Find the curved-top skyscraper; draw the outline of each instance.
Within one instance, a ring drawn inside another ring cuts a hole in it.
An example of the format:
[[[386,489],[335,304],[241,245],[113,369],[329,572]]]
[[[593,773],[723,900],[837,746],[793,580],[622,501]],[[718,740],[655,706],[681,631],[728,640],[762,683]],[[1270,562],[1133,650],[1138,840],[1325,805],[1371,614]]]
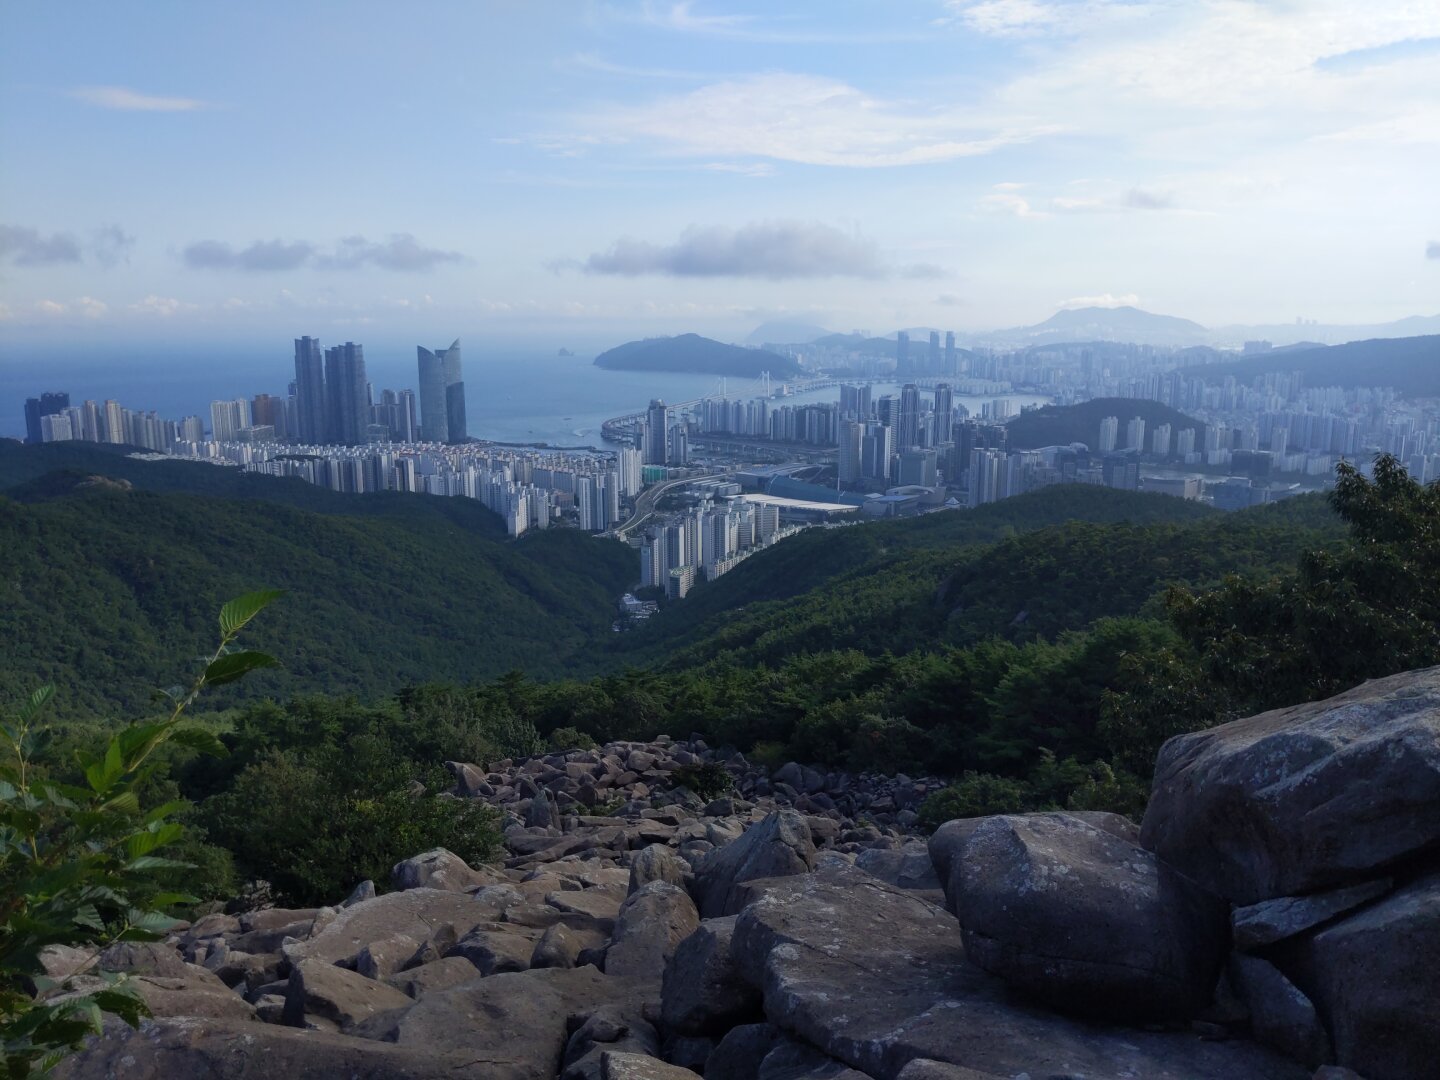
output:
[[[467,437],[467,429],[460,345],[457,338],[448,349],[429,350],[423,347],[417,347],[421,421],[421,437],[426,441],[448,443],[464,441]]]

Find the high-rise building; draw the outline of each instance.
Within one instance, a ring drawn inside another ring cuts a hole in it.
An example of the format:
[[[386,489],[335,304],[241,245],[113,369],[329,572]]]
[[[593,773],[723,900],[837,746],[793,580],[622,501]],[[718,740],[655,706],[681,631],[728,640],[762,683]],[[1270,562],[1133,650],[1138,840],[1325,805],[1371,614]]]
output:
[[[1179,430],[1176,441],[1176,454],[1183,458],[1195,452],[1195,432],[1192,427]]]
[[[937,454],[934,449],[912,448],[899,454],[898,483],[904,486],[916,485],[930,487],[935,487],[938,481],[937,470]]]
[[[903,451],[919,445],[919,392],[916,384],[908,383],[902,386],[897,427],[897,450]]]
[[[945,339],[945,349],[943,373],[949,375],[958,374],[956,345],[955,344],[955,336],[953,331],[947,331]]]
[[[1119,422],[1117,417],[1112,416],[1101,419],[1097,452],[1108,453],[1115,450],[1118,434],[1118,426]]]
[[[630,447],[622,447],[617,453],[617,468],[620,482],[619,493],[627,498],[632,498],[639,494],[643,486],[642,477],[643,456],[640,450]]]
[[[107,399],[104,408],[104,441],[115,444],[124,444],[127,440],[127,432],[123,409],[118,401],[113,399]]]
[[[286,401],[281,398],[263,393],[255,396],[251,403],[251,423],[256,426],[272,426],[275,438],[283,441],[288,437]]]
[[[897,334],[896,357],[896,372],[900,375],[910,375],[909,338],[908,332],[900,330]]]
[[[251,403],[245,399],[213,401],[210,407],[212,439],[217,442],[237,442],[240,431],[252,426]]]
[[[843,484],[858,482],[862,476],[862,445],[864,434],[864,423],[854,420],[842,420],[839,425],[839,448],[837,465],[839,481]]]
[[[46,441],[43,437],[40,418],[61,413],[70,405],[68,392],[44,392],[37,398],[30,398],[26,400],[24,408],[27,434],[26,443],[36,444]]]
[[[936,445],[950,442],[954,408],[952,387],[947,382],[936,385],[934,400],[934,425],[933,440]]]
[[[425,441],[451,443],[464,441],[468,436],[459,338],[450,347],[432,350],[417,346],[419,376],[420,434]]]
[[[1167,424],[1159,424],[1152,434],[1152,453],[1156,456],[1169,457],[1171,448],[1171,426]]]
[[[370,413],[369,393],[362,346],[351,342],[325,350],[325,385],[327,441],[345,445],[360,445],[367,441]]]
[[[1145,420],[1138,416],[1133,418],[1127,425],[1126,432],[1126,441],[1125,448],[1137,450],[1143,452],[1146,424]]]
[[[929,335],[929,343],[927,361],[927,374],[936,374],[940,372],[941,356],[940,336],[938,331],[932,330]]]
[[[322,354],[318,340],[306,336],[295,340],[295,386],[297,434],[300,441],[307,444],[320,444],[327,441],[326,400]]]
[[[1002,450],[976,449],[971,452],[969,471],[968,505],[973,508],[996,501],[1000,498],[1001,482],[1001,474],[1007,456]]]
[[[645,464],[662,465],[667,464],[669,444],[669,410],[662,399],[653,399],[648,407],[644,432],[644,444],[642,448]]]

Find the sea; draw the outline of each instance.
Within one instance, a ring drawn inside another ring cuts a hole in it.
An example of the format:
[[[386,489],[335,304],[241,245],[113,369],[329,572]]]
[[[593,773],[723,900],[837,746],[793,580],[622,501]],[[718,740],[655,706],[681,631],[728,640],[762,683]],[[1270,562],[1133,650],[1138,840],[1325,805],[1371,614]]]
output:
[[[473,437],[507,443],[543,443],[556,447],[602,446],[601,426],[605,419],[643,410],[654,397],[674,403],[723,392],[733,400],[760,395],[758,379],[721,379],[711,375],[616,371],[594,367],[594,353],[567,356],[525,349],[490,350],[462,348],[469,434]],[[293,376],[293,355],[287,350],[203,346],[138,349],[98,347],[66,350],[18,351],[8,347],[0,355],[0,436],[24,437],[23,400],[46,391],[68,391],[72,402],[115,400],[131,410],[153,410],[168,420],[198,414],[208,423],[210,402],[265,393],[283,397]],[[367,372],[377,399],[382,389],[415,389],[417,381],[414,349],[377,350],[366,345]],[[838,390],[833,387],[787,397],[778,405],[838,400]],[[1005,394],[1012,412],[1051,400],[1037,395]],[[974,414],[996,397],[956,397]],[[899,384],[875,384],[873,394],[898,393]]]

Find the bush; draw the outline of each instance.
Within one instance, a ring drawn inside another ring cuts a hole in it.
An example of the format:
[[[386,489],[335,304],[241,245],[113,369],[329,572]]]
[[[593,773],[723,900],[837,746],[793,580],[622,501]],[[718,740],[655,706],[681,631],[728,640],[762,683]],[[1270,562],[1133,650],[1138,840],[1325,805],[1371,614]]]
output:
[[[701,763],[681,766],[670,775],[676,787],[682,786],[693,792],[702,799],[708,801],[719,797],[734,787],[734,780],[730,773],[719,763]]]
[[[1022,781],[974,771],[962,774],[960,780],[946,788],[927,796],[920,807],[919,816],[921,827],[932,831],[945,822],[953,819],[1024,812],[1031,804],[1030,788]]]
[[[592,750],[597,749],[598,745],[595,739],[588,734],[573,727],[562,727],[551,732],[547,741],[549,749],[553,752],[564,752],[574,750]]]

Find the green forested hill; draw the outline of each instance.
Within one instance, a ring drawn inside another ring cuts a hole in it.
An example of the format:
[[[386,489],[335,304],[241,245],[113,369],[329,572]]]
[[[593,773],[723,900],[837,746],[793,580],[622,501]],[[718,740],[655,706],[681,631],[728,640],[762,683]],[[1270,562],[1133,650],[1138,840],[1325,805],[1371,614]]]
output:
[[[1322,346],[1301,350],[1276,350],[1247,356],[1233,361],[1185,368],[1181,373],[1216,383],[1231,375],[1244,385],[1266,373],[1300,371],[1307,386],[1389,386],[1408,396],[1431,397],[1440,394],[1440,335],[1355,341],[1331,347]]]
[[[146,706],[151,689],[175,683],[213,632],[213,614],[224,599],[261,586],[287,589],[283,619],[272,620],[253,643],[280,658],[286,668],[246,683],[247,692],[283,695],[322,691],[370,696],[413,682],[476,680],[519,668],[540,676],[566,674],[568,658],[611,626],[616,598],[634,576],[634,555],[621,545],[561,529],[509,542],[488,510],[470,500],[411,496],[419,513],[386,513],[386,497],[335,495],[304,485],[330,508],[325,514],[275,502],[94,487],[63,492],[67,479],[51,477],[20,488],[33,503],[0,497],[0,567],[5,597],[0,607],[0,700],[13,701],[43,681],[57,682],[64,713],[135,711]]]
[[[1150,438],[1157,426],[1168,423],[1172,429],[1172,436],[1186,428],[1196,429],[1196,446],[1202,446],[1205,424],[1162,403],[1142,399],[1120,398],[1098,398],[1073,405],[1063,406],[1051,405],[1025,411],[1007,423],[1008,439],[1012,449],[1029,449],[1083,442],[1093,450],[1098,448],[1100,424],[1105,417],[1115,416],[1119,422],[1117,447],[1124,448],[1126,425],[1133,417],[1142,417],[1146,423],[1146,450],[1148,454]]]

